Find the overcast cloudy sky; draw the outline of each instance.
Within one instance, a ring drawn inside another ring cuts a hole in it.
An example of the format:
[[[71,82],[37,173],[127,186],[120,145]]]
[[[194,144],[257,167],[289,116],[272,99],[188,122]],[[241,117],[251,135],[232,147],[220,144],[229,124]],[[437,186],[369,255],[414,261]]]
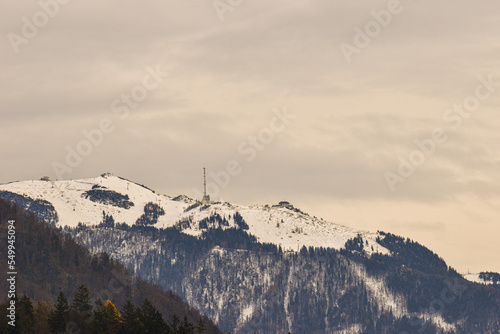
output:
[[[306,212],[345,225],[368,230],[386,230],[417,240],[435,251],[460,272],[500,271],[500,183],[499,174],[500,78],[499,1],[386,1],[224,0],[178,1],[164,0],[138,1],[52,0],[30,1],[2,0],[0,15],[0,102],[0,182],[39,178],[45,174],[54,179],[92,177],[108,171],[147,185],[165,194],[199,196],[203,166],[207,167],[210,182],[214,184],[213,173],[237,172],[211,196],[239,204],[273,204],[286,199]],[[93,134],[93,143],[86,139],[84,131]],[[79,157],[67,158],[72,149]],[[419,149],[416,140],[426,144]]]

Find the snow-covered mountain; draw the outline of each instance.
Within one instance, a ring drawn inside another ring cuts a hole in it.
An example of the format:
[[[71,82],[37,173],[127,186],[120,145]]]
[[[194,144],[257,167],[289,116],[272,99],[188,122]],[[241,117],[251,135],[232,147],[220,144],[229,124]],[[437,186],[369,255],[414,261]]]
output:
[[[360,231],[310,216],[287,202],[271,205],[257,205],[247,206],[228,203],[203,203],[182,195],[176,197],[160,194],[142,185],[108,174],[99,177],[78,180],[58,181],[39,180],[16,182],[0,185],[0,198],[12,202],[69,233],[94,253],[106,252],[142,277],[178,294],[190,304],[214,320],[221,329],[235,333],[413,333],[496,333],[500,327],[500,290],[466,281],[437,255],[420,244],[388,233]]]
[[[258,241],[265,243],[272,243],[286,250],[297,250],[303,247],[329,247],[338,249],[344,246],[346,241],[360,235],[366,243],[365,248],[368,254],[374,252],[388,254],[388,250],[378,244],[376,240],[378,234],[357,230],[313,217],[295,208],[286,201],[274,206],[262,205],[245,206],[227,203],[211,203],[205,206],[186,196],[173,197],[157,193],[148,188],[120,177],[104,174],[96,178],[62,181],[49,181],[35,180],[9,183],[0,186],[0,191],[9,192],[28,197],[34,200],[43,200],[52,204],[57,214],[57,226],[75,227],[80,223],[87,225],[96,225],[103,221],[103,213],[112,216],[115,222],[133,225],[145,212],[146,203],[154,203],[164,211],[164,215],[159,215],[157,221],[150,225],[159,228],[172,227],[183,221],[191,221],[190,226],[183,229],[184,233],[198,237],[202,231],[197,223],[209,217],[217,214],[228,219],[230,227],[235,225],[234,216],[238,212],[249,226],[248,233],[257,237]],[[101,192],[104,196],[95,198],[88,196],[89,192]],[[121,205],[120,198],[131,203],[128,205]],[[113,202],[114,193],[118,200]]]

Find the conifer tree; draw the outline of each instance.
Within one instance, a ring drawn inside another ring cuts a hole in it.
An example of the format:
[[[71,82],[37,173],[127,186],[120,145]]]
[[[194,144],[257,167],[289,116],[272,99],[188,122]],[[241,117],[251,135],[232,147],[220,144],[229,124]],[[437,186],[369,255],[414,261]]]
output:
[[[172,316],[172,320],[170,324],[170,326],[173,332],[176,333],[178,332],[180,324],[180,319],[177,314],[173,314]]]
[[[73,299],[73,301],[72,306],[79,315],[85,317],[89,317],[91,314],[92,310],[92,306],[90,303],[90,293],[88,289],[85,285],[81,285],[78,289],[78,290]]]
[[[200,319],[196,327],[196,333],[199,334],[203,334],[205,332],[206,328],[206,326],[201,318]]]
[[[141,308],[140,315],[141,321],[144,325],[145,329],[144,333],[148,333],[150,334],[157,333],[161,333],[169,331],[169,327],[165,322],[160,312],[146,299],[145,299]]]
[[[104,333],[106,329],[106,327],[104,321],[104,314],[103,312],[104,304],[101,299],[97,299],[95,303],[95,306],[93,318],[93,333],[97,334],[100,333]]]
[[[83,333],[90,332],[92,321],[92,307],[90,299],[90,293],[87,287],[83,285],[80,285],[77,292],[74,297],[70,310],[69,315],[69,319],[73,324],[73,326],[77,327]]]
[[[30,334],[34,332],[34,311],[31,299],[27,296],[25,294],[21,299],[19,303],[19,330],[21,334]]]
[[[93,323],[94,333],[99,334],[112,334],[119,333],[121,326],[121,316],[112,302],[108,300],[104,305],[100,299],[96,303],[96,309],[94,312],[94,321]]]
[[[57,333],[64,332],[66,328],[69,308],[68,302],[63,292],[61,291],[57,299],[57,304],[54,311],[50,315],[48,320],[49,322],[50,328],[52,332]]]
[[[187,316],[184,316],[184,318],[179,328],[178,334],[194,334],[194,326],[190,323],[188,321]]]
[[[122,319],[121,334],[140,334],[144,333],[144,326],[140,319],[140,310],[133,305],[129,299],[126,303],[121,309]]]

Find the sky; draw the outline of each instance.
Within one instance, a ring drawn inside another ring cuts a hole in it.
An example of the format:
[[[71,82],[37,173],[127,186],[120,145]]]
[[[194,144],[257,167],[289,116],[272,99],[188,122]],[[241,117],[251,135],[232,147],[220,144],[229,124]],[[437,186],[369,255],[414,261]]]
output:
[[[500,94],[498,1],[487,0],[477,3],[461,0],[428,1],[394,0],[385,1],[275,0],[130,1],[60,0],[23,1],[3,0],[0,6],[0,155],[0,183],[49,176],[52,180],[94,177],[108,171],[173,196],[183,194],[197,198],[202,194],[203,167],[207,167],[208,189],[212,198],[242,204],[274,204],[286,199],[303,211],[336,223],[370,231],[384,230],[401,235],[426,245],[460,272],[500,271],[500,187],[499,116]]]

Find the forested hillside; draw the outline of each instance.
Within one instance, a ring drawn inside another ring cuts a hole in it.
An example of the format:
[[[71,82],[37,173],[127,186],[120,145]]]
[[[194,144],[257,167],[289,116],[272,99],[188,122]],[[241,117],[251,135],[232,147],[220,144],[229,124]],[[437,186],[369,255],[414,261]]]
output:
[[[223,228],[227,217],[216,215],[207,220],[208,229],[198,238],[180,232],[185,227],[180,224],[174,228],[160,229],[152,227],[124,225],[89,227],[81,225],[74,229],[66,229],[82,243],[97,252],[106,250],[140,275],[176,292],[191,304],[209,315],[222,329],[239,333],[364,333],[482,333],[493,333],[500,325],[500,294],[498,290],[466,281],[433,252],[417,243],[391,234],[380,232],[378,242],[391,251],[393,255],[365,254],[366,242],[359,236],[346,242],[346,248],[339,250],[324,248],[302,248],[300,252],[283,252],[278,246],[260,243],[244,229],[245,221],[240,222],[242,228]]]
[[[6,255],[7,245],[6,240],[8,220],[15,220],[16,240],[15,246],[16,250],[17,289],[18,299],[25,295],[36,305],[38,301],[47,305],[46,310],[52,305],[57,309],[56,305],[64,304],[61,300],[61,293],[70,303],[83,286],[87,288],[90,305],[93,309],[90,313],[93,317],[105,308],[123,311],[127,304],[130,312],[134,306],[135,310],[149,310],[154,315],[153,309],[158,311],[161,318],[168,322],[172,322],[174,314],[181,320],[186,319],[186,323],[197,324],[202,320],[206,328],[206,333],[221,333],[208,318],[202,316],[174,293],[170,291],[165,292],[162,288],[136,277],[117,260],[109,257],[106,253],[92,254],[84,247],[75,243],[70,235],[64,234],[41,221],[32,214],[28,214],[14,205],[0,200],[0,232],[2,236],[0,240],[1,253]],[[4,273],[8,272],[6,259],[2,257],[0,269]],[[8,281],[0,280],[0,289],[4,292],[8,291]],[[0,311],[2,318],[6,318],[6,309],[3,304]],[[2,320],[2,331],[6,330],[5,324]],[[27,298],[23,302],[27,306]]]

